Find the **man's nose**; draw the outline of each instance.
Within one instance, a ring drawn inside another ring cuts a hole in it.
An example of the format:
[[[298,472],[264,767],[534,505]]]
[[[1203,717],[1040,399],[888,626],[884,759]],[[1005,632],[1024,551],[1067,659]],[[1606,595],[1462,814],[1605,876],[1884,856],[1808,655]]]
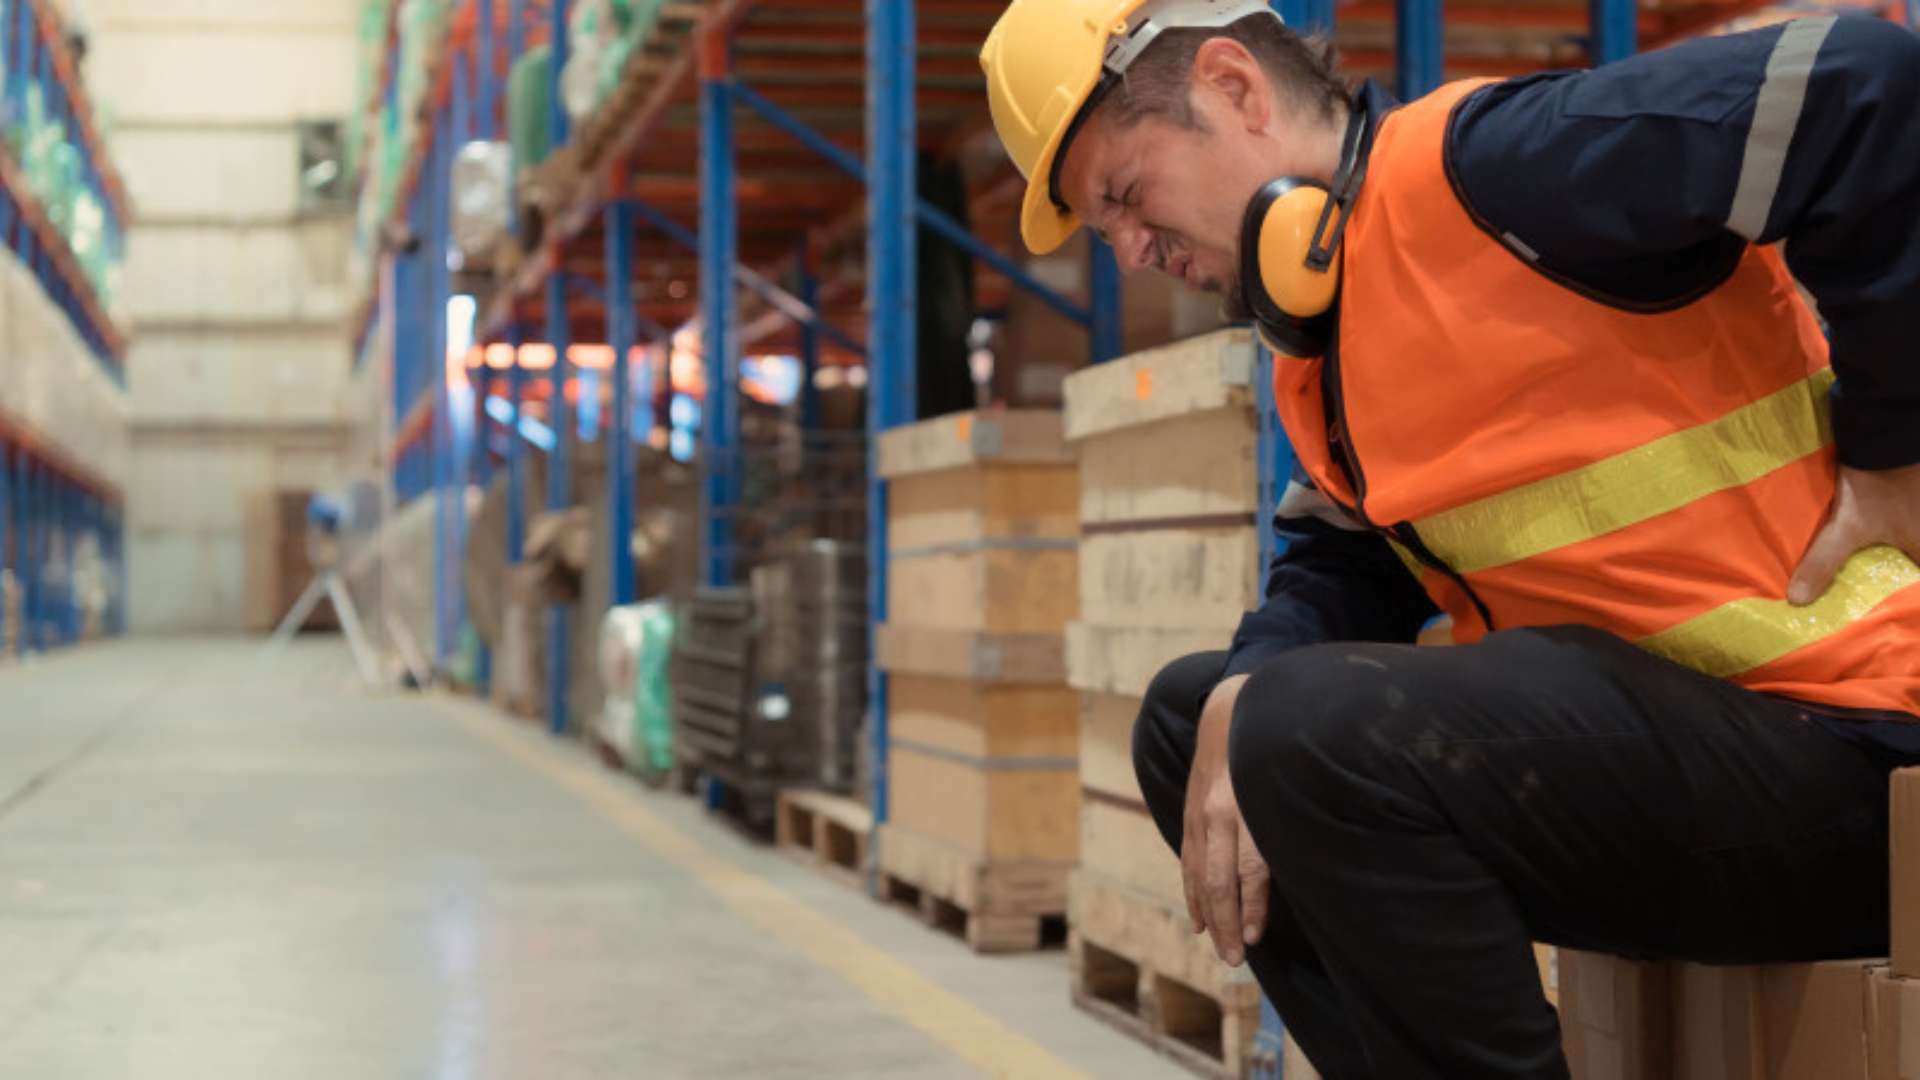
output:
[[[1152,253],[1152,239],[1148,230],[1130,225],[1124,225],[1112,230],[1109,239],[1115,251],[1117,259],[1123,271],[1131,273],[1152,268],[1154,264]]]

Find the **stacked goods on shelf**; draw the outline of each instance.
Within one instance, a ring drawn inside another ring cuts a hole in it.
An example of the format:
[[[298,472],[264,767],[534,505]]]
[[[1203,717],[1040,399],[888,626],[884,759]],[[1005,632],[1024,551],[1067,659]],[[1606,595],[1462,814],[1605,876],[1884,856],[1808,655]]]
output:
[[[765,613],[768,650],[767,673],[784,691],[795,727],[812,735],[812,768],[803,781],[840,794],[856,791],[861,727],[865,709],[868,647],[867,561],[862,547],[838,541],[819,540],[796,547],[769,567],[770,581],[778,584],[775,600]]]
[[[574,9],[574,58],[564,76],[570,110],[581,123],[578,133],[582,162],[597,165],[625,119],[643,102],[674,59],[687,55],[701,4],[668,4],[663,0],[581,0]]]
[[[1920,1077],[1920,769],[1907,769],[1892,776],[1892,960],[1851,960],[1754,966],[1636,963],[1615,957],[1562,950],[1560,956],[1561,1020],[1570,1067],[1576,1080],[1913,1080]]]
[[[373,8],[363,13],[361,48],[372,52],[363,69],[376,76],[370,79],[363,105],[371,111],[371,138],[365,140],[365,158],[358,163],[364,178],[357,218],[358,248],[363,253],[376,248],[375,235],[383,224],[392,220],[400,203],[402,183],[411,157],[417,150],[435,76],[448,52],[451,0],[399,0],[396,14],[388,15],[394,0],[374,0]],[[387,26],[392,21],[399,42],[393,70],[387,71]],[[392,82],[392,95],[375,98],[374,86],[382,74]],[[370,273],[370,263],[360,263],[355,269],[362,275]]]
[[[1072,881],[1070,950],[1075,1001],[1176,1058],[1213,1075],[1244,1076],[1259,1020],[1259,991],[1246,969],[1229,969],[1216,958],[1208,939],[1190,933],[1178,863],[1147,812],[1132,766],[1131,731],[1149,682],[1165,664],[1187,654],[1225,648],[1242,613],[1258,603],[1257,434],[1253,404],[1254,345],[1247,331],[1230,329],[1077,372],[1065,382],[1065,431],[1080,459],[1080,619],[1067,630],[1067,680],[1081,695],[1082,862]]]
[[[27,81],[15,110],[18,114],[0,125],[0,159],[9,160],[27,194],[36,201],[69,251],[105,311],[115,310],[124,258],[118,239],[109,232],[107,204],[88,186],[80,132],[69,128],[67,121],[49,113],[45,91],[38,82]],[[0,83],[4,83],[6,58],[0,56]]]
[[[1061,667],[1061,630],[1077,609],[1076,474],[1055,413],[1017,412],[962,413],[885,433],[878,446],[878,473],[888,481],[888,622],[876,631],[875,662],[889,674],[888,815],[876,838],[883,898],[915,901],[929,921],[955,925],[977,951],[1032,949],[1041,943],[1043,921],[1065,913],[1067,878],[1078,854],[1077,707]]]
[[[857,886],[863,879],[871,813],[848,792],[864,793],[868,787],[861,768],[868,654],[867,560],[862,545],[825,539],[803,544],[785,559],[791,586],[785,610],[770,613],[768,633],[775,653],[786,659],[785,687],[797,725],[813,734],[816,746],[815,770],[802,786],[780,791],[775,842],[808,862]]]
[[[129,444],[130,405],[124,393],[27,268],[9,253],[0,252],[0,425],[30,424],[40,442],[50,444],[75,469],[114,489],[124,488],[130,467]]]
[[[680,624],[670,671],[675,729],[674,758],[676,768],[689,777],[708,767],[734,758],[738,750],[740,730],[750,701],[750,671],[753,658],[752,593],[743,587],[697,589]]]
[[[841,611],[864,604],[863,593],[852,590],[842,552],[829,550],[823,555],[804,552],[769,562],[751,571],[749,588],[701,589],[695,596],[677,644],[671,679],[676,727],[675,762],[681,769],[695,769],[720,786],[718,807],[759,835],[771,835],[778,796],[783,787],[820,782],[822,746],[850,744],[857,706],[848,688],[828,685],[835,680],[828,657],[864,649],[863,628],[841,617]],[[823,731],[823,707],[838,710],[830,721],[844,728],[830,734]],[[832,668],[848,666],[835,657]]]

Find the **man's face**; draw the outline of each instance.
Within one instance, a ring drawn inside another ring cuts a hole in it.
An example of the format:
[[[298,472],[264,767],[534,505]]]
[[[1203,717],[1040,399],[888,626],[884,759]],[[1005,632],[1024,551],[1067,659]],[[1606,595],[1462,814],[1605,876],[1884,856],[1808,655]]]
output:
[[[1157,269],[1193,287],[1220,295],[1236,282],[1239,231],[1251,189],[1241,196],[1227,186],[1227,139],[1213,131],[1184,129],[1158,118],[1149,118],[1122,130],[1096,116],[1072,142],[1062,169],[1061,187],[1064,198],[1085,224],[1113,246],[1123,270]]]
[[[1195,288],[1223,296],[1231,317],[1247,317],[1239,280],[1239,247],[1245,212],[1256,191],[1275,178],[1292,175],[1331,179],[1339,143],[1321,124],[1280,106],[1261,68],[1237,43],[1218,38],[1203,47],[1195,65],[1190,99],[1197,124],[1191,129],[1154,116],[1125,127],[1096,112],[1068,146],[1061,173],[1061,195],[1072,210],[1114,248],[1123,270],[1158,269]]]

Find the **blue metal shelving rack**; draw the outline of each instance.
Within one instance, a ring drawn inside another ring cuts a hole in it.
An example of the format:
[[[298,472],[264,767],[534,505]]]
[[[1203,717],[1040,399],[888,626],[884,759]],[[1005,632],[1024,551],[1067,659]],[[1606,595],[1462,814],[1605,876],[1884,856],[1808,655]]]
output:
[[[0,249],[23,266],[66,320],[113,384],[124,390],[125,339],[109,318],[95,289],[27,183],[4,138],[25,121],[30,92],[40,96],[47,118],[65,126],[78,157],[80,184],[98,200],[105,213],[105,242],[115,259],[122,255],[128,206],[122,181],[107,158],[73,60],[61,38],[60,22],[43,0],[0,0],[0,239]],[[7,611],[0,611],[0,635],[11,635],[22,654],[73,644],[82,636],[81,607],[69,581],[55,578],[52,566],[72,567],[84,536],[93,538],[108,572],[110,599],[102,631],[116,635],[124,632],[126,609],[124,514],[120,490],[86,468],[34,426],[32,417],[14,415],[0,400],[0,570],[11,571],[21,593],[20,626],[6,626]]]

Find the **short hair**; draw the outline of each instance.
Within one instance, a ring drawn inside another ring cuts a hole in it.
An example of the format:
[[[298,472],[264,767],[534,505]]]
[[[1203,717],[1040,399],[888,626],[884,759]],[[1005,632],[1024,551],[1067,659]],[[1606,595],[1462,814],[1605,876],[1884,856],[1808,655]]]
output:
[[[1192,107],[1190,79],[1199,50],[1208,41],[1222,36],[1240,43],[1259,62],[1279,92],[1296,107],[1317,112],[1323,120],[1333,123],[1353,99],[1334,61],[1334,47],[1325,36],[1303,36],[1269,15],[1253,14],[1222,28],[1176,28],[1163,31],[1136,58],[1119,84],[1095,112],[1104,119],[1127,129],[1152,116],[1189,130],[1204,127]]]

